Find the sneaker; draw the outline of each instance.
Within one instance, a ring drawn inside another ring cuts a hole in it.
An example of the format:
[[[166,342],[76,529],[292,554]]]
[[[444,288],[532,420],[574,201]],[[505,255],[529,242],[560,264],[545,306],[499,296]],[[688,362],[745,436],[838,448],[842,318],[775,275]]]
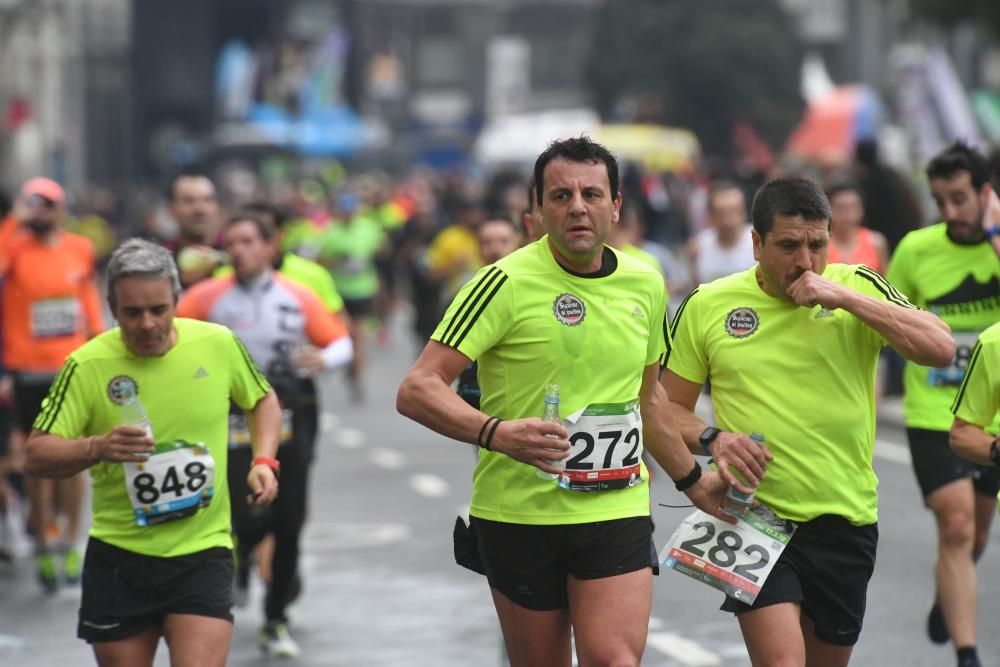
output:
[[[927,620],[927,632],[928,636],[933,643],[940,644],[946,644],[950,639],[950,634],[946,625],[942,610],[939,602],[936,598],[930,610]]]
[[[301,652],[299,647],[289,633],[287,624],[281,622],[269,623],[260,630],[259,641],[261,650],[267,655],[282,658],[294,658],[299,656]]]
[[[54,593],[58,590],[59,582],[56,565],[55,558],[52,553],[43,553],[37,556],[36,561],[37,572],[39,581],[44,591],[50,594]]]
[[[69,584],[77,584],[80,582],[82,566],[82,561],[78,547],[69,547],[64,555],[63,568],[65,580]]]

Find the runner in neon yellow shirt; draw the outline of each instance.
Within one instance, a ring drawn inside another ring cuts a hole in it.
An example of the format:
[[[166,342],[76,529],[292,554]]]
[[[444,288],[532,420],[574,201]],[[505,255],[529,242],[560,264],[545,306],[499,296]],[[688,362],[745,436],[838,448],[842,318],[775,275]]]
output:
[[[752,207],[755,268],[698,286],[679,308],[674,319],[665,382],[682,435],[692,451],[709,450],[724,477],[735,483],[730,465],[752,484],[760,480],[756,496],[780,517],[800,524],[751,606],[727,597],[722,609],[736,613],[753,664],[847,664],[861,629],[868,581],[873,570],[877,539],[876,478],[871,466],[875,432],[874,379],[879,349],[887,343],[913,362],[944,366],[955,351],[946,325],[933,315],[918,309],[874,271],[862,266],[828,265],[830,207],[820,187],[804,178],[774,179],[757,192]],[[719,428],[706,426],[693,410],[705,381],[709,380]],[[752,431],[766,435],[764,449],[746,435]],[[762,467],[761,452],[774,460]]]
[[[1000,452],[995,425],[997,416],[1000,411],[1000,321],[982,333],[971,353],[963,381],[952,407],[954,421],[950,431],[950,447],[962,456],[977,463],[995,467],[1000,466]]]
[[[396,404],[401,412],[442,434],[483,447],[474,476],[469,529],[456,528],[456,551],[469,550],[461,563],[487,575],[512,664],[569,665],[571,618],[580,664],[638,664],[643,651],[650,610],[653,564],[647,473],[639,459],[645,447],[698,506],[720,517],[720,476],[702,471],[666,420],[668,400],[657,381],[665,343],[665,294],[662,277],[647,265],[604,245],[620,211],[617,161],[603,147],[583,138],[554,142],[536,161],[537,198],[547,236],[482,269],[458,294],[400,389]],[[467,405],[449,385],[472,360],[478,360],[482,392],[481,411]],[[558,384],[563,423],[542,420],[544,387]]]
[[[886,277],[912,298],[914,303],[939,315],[950,327],[958,349],[951,363],[943,369],[929,369],[908,363],[904,372],[904,411],[913,469],[926,506],[933,512],[938,535],[935,580],[937,591],[927,621],[927,634],[934,643],[946,643],[950,637],[964,667],[975,667],[980,663],[975,655],[977,594],[975,563],[987,545],[1000,484],[1000,470],[978,466],[958,456],[949,448],[949,430],[953,423],[952,407],[978,334],[1000,319],[1000,258],[986,231],[995,224],[987,213],[993,192],[989,182],[989,165],[984,155],[961,143],[956,143],[931,160],[925,171],[943,222],[908,233],[895,249]],[[969,526],[969,531],[954,526]]]
[[[121,327],[100,335],[71,354],[43,404],[27,446],[26,472],[56,479],[89,468],[93,485],[93,524],[85,561],[78,636],[92,644],[99,664],[152,664],[160,635],[168,637],[171,655],[177,663],[198,660],[199,664],[224,666],[232,630],[232,563],[226,463],[229,403],[231,399],[252,413],[254,460],[247,479],[255,505],[268,505],[277,495],[277,444],[282,420],[277,398],[237,338],[224,327],[173,317],[180,284],[170,252],[146,241],[133,238],[112,254],[108,269],[110,307]]]

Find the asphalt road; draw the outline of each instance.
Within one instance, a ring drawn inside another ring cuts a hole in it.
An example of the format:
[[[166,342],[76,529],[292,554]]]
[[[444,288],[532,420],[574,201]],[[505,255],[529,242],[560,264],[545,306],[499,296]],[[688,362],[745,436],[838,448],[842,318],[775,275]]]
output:
[[[292,630],[303,650],[302,657],[288,664],[338,666],[447,667],[501,665],[500,636],[485,580],[453,564],[450,535],[456,515],[465,510],[471,486],[472,448],[443,439],[395,414],[394,391],[416,352],[403,330],[396,332],[394,347],[373,350],[366,403],[351,405],[341,377],[330,377],[325,386],[322,442],[312,480],[310,522],[305,541],[303,597],[291,609]],[[952,648],[931,645],[923,633],[926,613],[933,594],[932,573],[935,539],[931,517],[923,507],[909,466],[904,433],[888,419],[880,425],[876,464],[881,483],[879,558],[869,595],[865,628],[854,654],[853,665],[925,667],[954,664]],[[734,618],[717,610],[721,595],[672,571],[655,580],[653,613],[644,664],[657,667],[731,665],[750,665]],[[68,588],[53,596],[43,596],[34,580],[31,561],[27,557],[0,567],[0,665],[44,667],[91,664],[90,650],[74,636],[79,592]],[[985,665],[1000,664],[1000,637],[989,630],[1000,613],[997,591],[998,536],[994,536],[980,567],[980,649]],[[271,665],[257,650],[256,635],[261,619],[261,589],[255,586],[248,608],[238,609],[229,665]],[[658,545],[664,542],[688,510],[655,508]],[[670,485],[653,483],[654,502],[682,502]],[[169,664],[162,644],[156,665]]]

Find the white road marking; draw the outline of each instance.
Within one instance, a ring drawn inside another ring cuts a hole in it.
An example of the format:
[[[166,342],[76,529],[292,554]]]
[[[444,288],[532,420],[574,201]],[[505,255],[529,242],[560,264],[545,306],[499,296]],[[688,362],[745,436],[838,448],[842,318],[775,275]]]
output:
[[[652,631],[658,630],[664,628],[664,622],[660,619],[656,617],[650,617],[648,625],[648,629]]]
[[[424,473],[418,473],[410,476],[410,486],[419,494],[429,497],[442,497],[448,494],[449,488],[448,483],[443,479],[435,475]]]
[[[321,413],[319,426],[322,433],[330,433],[336,430],[340,423],[340,419],[338,415],[332,412],[325,411]]]
[[[304,543],[310,553],[342,550],[383,545],[404,540],[410,537],[412,533],[411,527],[403,524],[392,524],[340,522],[317,523],[311,522],[306,527]]]
[[[671,632],[650,632],[647,638],[647,645],[682,664],[691,667],[713,667],[722,664],[720,656],[704,648],[696,642]]]
[[[370,453],[369,457],[371,462],[379,467],[391,470],[397,470],[403,467],[406,462],[405,456],[400,452],[396,450],[384,448],[375,448]]]
[[[363,432],[356,429],[346,428],[342,428],[334,435],[334,440],[339,447],[350,449],[357,449],[363,447],[365,443],[365,436]]]
[[[897,463],[908,465],[911,463],[911,455],[908,447],[888,441],[880,439],[876,439],[874,452],[874,456],[878,458]]]

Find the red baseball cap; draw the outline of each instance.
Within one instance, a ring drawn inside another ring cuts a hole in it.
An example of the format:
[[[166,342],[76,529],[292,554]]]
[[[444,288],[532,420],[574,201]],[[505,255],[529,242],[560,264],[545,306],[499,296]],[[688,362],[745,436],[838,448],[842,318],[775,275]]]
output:
[[[36,177],[30,179],[23,184],[20,191],[21,197],[39,196],[56,203],[62,203],[66,197],[63,188],[57,183],[50,179],[42,177]]]

